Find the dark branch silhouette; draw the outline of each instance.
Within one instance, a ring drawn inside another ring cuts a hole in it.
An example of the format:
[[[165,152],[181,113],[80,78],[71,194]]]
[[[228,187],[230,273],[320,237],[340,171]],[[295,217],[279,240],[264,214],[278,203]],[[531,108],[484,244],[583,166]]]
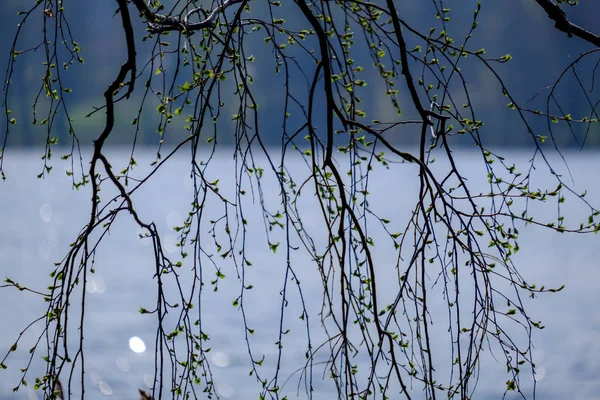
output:
[[[25,334],[38,324],[43,328],[14,389],[26,387],[31,364],[44,362],[45,372],[34,380],[46,399],[89,397],[86,381],[85,339],[89,307],[86,292],[97,254],[111,250],[101,246],[119,218],[132,220],[152,246],[155,304],[140,306],[138,312],[156,325],[153,388],[139,391],[140,398],[203,398],[217,395],[209,359],[211,333],[220,329],[207,324],[211,295],[226,278],[238,291],[232,305],[239,312],[240,336],[247,349],[246,365],[261,399],[281,399],[300,393],[307,399],[320,398],[315,381],[330,380],[339,398],[474,399],[486,350],[506,365],[507,377],[497,378],[502,391],[527,398],[523,374],[535,374],[532,334],[545,326],[528,313],[525,298],[562,290],[529,283],[516,264],[521,229],[529,225],[564,233],[598,233],[598,208],[552,168],[547,152],[560,149],[554,135],[557,124],[566,130],[598,124],[596,90],[587,90],[575,65],[598,51],[588,51],[569,64],[546,93],[544,111],[516,99],[511,82],[500,73],[512,56],[490,56],[473,45],[482,5],[478,1],[459,36],[453,37],[452,12],[438,0],[433,1],[432,29],[401,17],[401,1],[282,1],[216,0],[200,7],[198,1],[179,1],[169,7],[160,1],[116,0],[125,50],[113,54],[121,65],[114,77],[103,85],[104,102],[89,110],[88,117],[103,111],[105,118],[96,133],[90,158],[84,160],[78,133],[71,122],[69,88],[63,83],[71,65],[85,68],[78,43],[71,35],[63,3],[38,2],[22,15],[11,49],[4,89],[5,138],[0,155],[0,172],[15,120],[11,115],[15,93],[10,89],[19,72],[14,63],[44,49],[43,73],[38,96],[32,99],[34,124],[47,128],[42,177],[50,173],[58,115],[65,119],[71,142],[67,160],[75,189],[90,187],[89,212],[76,237],[51,272],[47,291],[34,290],[8,277],[1,287],[40,297],[47,311],[20,332],[11,348],[0,353],[0,370],[4,369]],[[486,145],[486,135],[503,134],[477,117],[482,111],[473,98],[465,71],[486,71],[508,106],[533,151],[528,164],[519,168]],[[153,211],[141,211],[139,192],[157,182],[158,174],[177,157],[185,157],[193,186],[184,223],[173,228],[178,236],[174,255],[166,251]],[[279,319],[270,327],[254,327],[252,296],[260,282],[249,282],[253,255],[262,250],[285,257],[276,304]],[[600,37],[570,22],[565,12],[551,1],[535,0],[560,30],[600,47]],[[578,82],[590,112],[574,118],[555,93],[568,74]],[[156,135],[156,158],[144,174],[136,169],[137,134],[149,127]],[[456,155],[459,141],[467,141],[477,154],[488,192],[482,193]],[[131,132],[131,156],[121,171],[106,148],[115,132]],[[289,388],[285,352],[291,343],[302,350],[296,390]],[[371,200],[372,178],[391,169],[396,180],[385,183],[386,205]],[[36,30],[32,16],[43,18],[43,43],[22,51],[23,30]],[[262,330],[276,329],[276,349],[268,357],[252,340]],[[322,288],[319,313],[311,315],[304,273]],[[211,170],[222,149],[230,152],[234,173],[225,179]],[[582,221],[565,219],[560,207],[568,198],[588,213]],[[553,187],[537,188],[532,171],[545,167],[554,178]],[[302,332],[287,330],[292,302],[300,313]],[[549,202],[557,207],[557,216],[537,216],[536,209]],[[387,216],[385,205],[395,209],[400,200],[411,201],[411,208]],[[136,118],[123,124],[121,116],[133,109]],[[295,252],[302,252],[310,262],[298,263]],[[446,340],[441,346],[433,336],[441,331]],[[414,147],[403,144],[406,137],[416,138]],[[258,237],[264,238],[263,248],[253,248]],[[142,34],[134,29],[138,22],[147,28]],[[548,123],[544,129],[534,122],[542,118]],[[268,147],[275,134],[279,148]]]

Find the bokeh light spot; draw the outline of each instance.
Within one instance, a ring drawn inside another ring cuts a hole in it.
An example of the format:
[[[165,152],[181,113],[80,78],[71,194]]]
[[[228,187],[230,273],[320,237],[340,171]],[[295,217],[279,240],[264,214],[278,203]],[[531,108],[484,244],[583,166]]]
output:
[[[113,392],[111,387],[106,382],[102,381],[99,384],[99,390],[105,395],[112,395]]]
[[[129,338],[129,346],[132,351],[136,353],[141,353],[145,352],[146,348],[145,344],[142,339],[136,336]]]
[[[172,212],[166,218],[167,225],[169,229],[173,229],[175,227],[184,225],[183,224],[183,218],[180,213]]]
[[[96,276],[89,279],[87,286],[87,291],[90,293],[96,293],[100,294],[104,293],[106,289],[104,280],[101,276]]]
[[[178,251],[179,249],[177,246],[178,242],[178,238],[176,236],[172,235],[165,235],[163,239],[163,247],[170,253],[174,253]]]
[[[211,359],[214,364],[218,367],[225,367],[229,365],[230,361],[228,355],[222,352],[216,352],[212,355]]]
[[[52,218],[52,210],[51,206],[47,203],[44,203],[40,208],[40,215],[41,219],[45,222],[50,222]]]
[[[231,397],[234,393],[234,389],[228,385],[222,384],[224,385],[219,385],[217,390],[219,395],[225,398],[227,398]]]
[[[129,362],[123,357],[117,357],[116,361],[116,365],[119,370],[123,372],[128,372],[131,368]]]
[[[534,376],[535,376],[536,381],[540,381],[543,380],[546,375],[546,371],[547,372],[545,367],[536,367]]]

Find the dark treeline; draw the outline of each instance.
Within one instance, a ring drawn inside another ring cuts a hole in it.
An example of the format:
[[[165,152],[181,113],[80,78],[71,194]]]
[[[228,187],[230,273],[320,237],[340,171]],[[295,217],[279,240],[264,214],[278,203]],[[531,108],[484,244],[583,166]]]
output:
[[[527,108],[546,111],[548,91],[539,91],[553,85],[562,72],[582,53],[592,50],[591,46],[551,28],[553,23],[534,1],[523,2],[483,1],[478,27],[470,44],[473,51],[485,42],[486,55],[494,59],[510,53],[513,58],[501,67],[502,78],[515,97]],[[58,67],[64,85],[73,89],[64,98],[77,138],[83,143],[90,143],[102,130],[104,113],[100,111],[90,116],[95,107],[103,104],[103,92],[114,77],[118,68],[125,58],[125,45],[118,18],[111,18],[116,8],[116,2],[91,0],[65,3],[65,12],[69,22],[68,28],[81,49],[80,54],[84,63],[75,62],[67,71]],[[58,136],[58,145],[70,145],[72,141],[64,112],[42,124],[48,109],[44,92],[40,94],[45,68],[42,64],[44,50],[40,30],[22,31],[15,50],[20,51],[12,79],[9,107],[18,124],[12,126],[6,147],[41,145],[48,139],[48,123],[53,122],[51,137]],[[466,62],[463,71],[484,127],[480,132],[486,145],[514,147],[530,145],[533,141],[516,114],[507,110],[507,99],[501,95],[501,88],[481,64]],[[273,57],[269,46],[265,46],[260,32],[255,32],[256,39],[246,53],[256,56],[255,91],[259,96],[263,131],[261,135],[267,144],[280,145],[282,120],[278,115],[279,99],[274,95],[282,82],[272,82]],[[590,102],[574,74],[568,74],[554,92],[560,108],[550,100],[550,113],[571,114],[574,119],[595,118]],[[18,12],[28,9],[34,1],[4,0],[0,20],[0,33],[3,39],[0,45],[0,65],[5,75],[14,36],[24,15],[18,16]],[[600,145],[600,136],[597,125],[576,125],[560,124],[553,128],[554,141],[561,147],[590,147]],[[182,123],[174,122],[170,131],[161,137],[156,130],[156,103],[150,100],[142,115],[142,128],[137,139],[139,144],[153,145],[162,139],[167,143],[186,134]],[[117,121],[119,134],[111,137],[111,144],[130,144],[134,134],[130,122],[136,117],[138,101],[121,103]],[[428,31],[429,16],[435,12],[427,2],[412,1],[399,4],[403,19],[422,31]],[[448,35],[460,41],[465,34],[465,21],[471,20],[476,1],[465,1],[450,12],[452,19],[448,25]],[[565,8],[571,20],[584,27],[595,27],[600,3]],[[364,108],[371,119],[384,119],[388,111],[377,98],[383,89],[368,86],[363,89]],[[596,55],[592,55],[576,65],[575,70],[584,88],[589,92],[593,84]],[[406,129],[390,133],[392,142],[414,144],[418,136]],[[149,39],[138,47],[139,64],[144,63],[154,41]],[[530,115],[529,120],[532,127],[548,132],[547,119]],[[217,140],[225,143],[234,141],[225,125]],[[370,67],[373,60],[358,53],[355,63]],[[26,17],[43,24],[42,8]],[[171,35],[161,38],[177,48],[178,36]],[[415,37],[407,35],[408,47],[424,44]],[[143,37],[145,27],[141,23],[136,26],[138,39]],[[32,107],[39,94],[38,113],[34,116]],[[457,135],[452,139],[459,143],[473,143]],[[410,118],[414,111],[407,107],[402,118]],[[419,76],[421,66],[414,62],[415,78]],[[144,76],[154,71],[142,71],[140,82],[145,80]],[[302,89],[306,82],[291,82]],[[6,135],[3,119],[1,139]],[[260,1],[251,7],[260,7]],[[271,69],[262,73],[261,68]]]

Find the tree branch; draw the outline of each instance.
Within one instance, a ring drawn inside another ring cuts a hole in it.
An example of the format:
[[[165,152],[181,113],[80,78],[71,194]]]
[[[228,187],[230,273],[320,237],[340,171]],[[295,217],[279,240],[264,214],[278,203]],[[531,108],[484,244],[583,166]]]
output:
[[[150,32],[155,33],[170,31],[191,32],[203,29],[212,25],[218,14],[233,5],[244,2],[246,0],[226,0],[220,5],[214,8],[206,18],[200,22],[190,23],[189,20],[191,16],[198,13],[203,10],[201,7],[195,8],[187,13],[183,18],[176,18],[172,16],[159,14],[154,12],[149,8],[144,0],[132,0],[134,4],[140,13],[147,21]]]
[[[535,0],[544,10],[547,14],[549,18],[555,21],[555,28],[563,32],[567,33],[569,37],[576,36],[600,48],[600,36],[597,35],[570,22],[567,17],[565,12],[556,4],[550,0]]]

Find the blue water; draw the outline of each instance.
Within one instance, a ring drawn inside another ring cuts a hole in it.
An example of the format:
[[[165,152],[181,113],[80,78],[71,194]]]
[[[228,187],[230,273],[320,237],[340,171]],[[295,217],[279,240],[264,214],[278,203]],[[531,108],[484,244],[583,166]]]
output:
[[[527,302],[532,318],[543,320],[546,329],[534,332],[534,360],[537,365],[537,391],[539,399],[600,399],[600,292],[597,288],[599,279],[600,237],[596,235],[562,235],[539,229],[522,228],[521,251],[517,259],[520,271],[527,280],[548,286],[566,285],[565,291]],[[95,263],[96,272],[88,283],[85,339],[87,373],[86,399],[134,399],[138,389],[151,387],[153,376],[154,317],[139,314],[139,306],[151,309],[156,300],[152,247],[124,212],[99,248]],[[0,185],[0,275],[42,291],[50,282],[48,275],[54,262],[60,261],[88,217],[90,192],[87,188],[77,191],[71,189],[70,180],[64,173],[69,164],[56,160],[51,175],[42,180],[36,178],[43,165],[38,153],[11,151],[4,160],[8,180]],[[215,293],[208,285],[203,294],[203,323],[211,338],[208,356],[218,392],[222,398],[241,399],[256,398],[261,389],[249,372],[251,367],[239,310],[231,305],[240,292],[240,282],[234,267],[226,262],[223,271],[226,276]],[[256,287],[246,295],[247,318],[255,333],[251,338],[251,347],[258,360],[263,354],[266,360],[260,369],[265,377],[271,378],[277,355],[278,326],[285,269],[285,254],[282,250],[275,255],[268,249],[257,200],[248,202],[245,216],[254,230],[247,243],[252,268],[247,270],[246,282]],[[170,161],[134,199],[142,220],[155,222],[160,230],[167,253],[176,258],[179,250],[174,245],[177,235],[170,228],[181,223],[189,210],[192,188],[187,160],[181,156]],[[415,201],[416,190],[415,169],[408,165],[389,171],[382,170],[370,177],[371,202],[385,216],[401,222],[407,219]],[[45,312],[45,304],[36,295],[0,287],[0,356],[4,355],[26,324]],[[291,376],[281,391],[296,399],[299,374],[293,372],[303,366],[307,343],[303,323],[297,317],[300,313],[298,293],[290,288],[286,324],[293,331],[285,337],[280,385]],[[600,159],[596,154],[566,153],[574,184],[558,158],[553,161],[566,180],[581,192],[587,188],[589,202],[600,206]],[[324,337],[319,328],[318,317],[322,299],[322,287],[316,269],[307,256],[297,252],[293,255],[293,264],[301,282],[311,322],[314,346]],[[14,395],[11,390],[18,382],[19,368],[25,367],[29,349],[42,328],[34,327],[6,363],[9,368],[0,372],[0,399],[37,399],[42,395],[24,387]],[[507,377],[501,357],[498,362],[488,353],[484,353],[476,398],[500,399]],[[220,179],[220,192],[227,196],[233,193],[234,162],[230,154],[217,154],[208,170],[209,180]],[[486,190],[486,178],[477,153],[463,152],[456,155],[472,186],[482,192]],[[314,371],[315,399],[333,399],[335,391],[322,366],[316,365]],[[318,239],[325,237],[314,202],[308,200],[302,204],[306,226]],[[277,209],[279,192],[272,179],[265,177],[263,189],[268,206]],[[537,164],[536,181],[540,188],[557,186],[542,165]],[[566,202],[561,212],[573,217],[586,217],[582,203]],[[111,157],[115,171],[125,167],[128,152],[114,151]],[[290,170],[305,178],[309,171],[300,159],[290,159]],[[507,158],[521,166],[530,159],[531,153],[508,153]],[[153,152],[145,150],[137,156],[141,171],[152,160]],[[38,356],[28,377],[30,387],[43,366]],[[382,249],[377,255],[379,262],[396,259],[393,249]],[[447,328],[442,322],[432,333],[442,343],[447,337]],[[383,278],[380,282],[380,291],[393,293],[394,283]],[[206,214],[222,215],[222,206],[214,200]],[[539,209],[540,213],[556,213],[555,204]],[[531,375],[523,374],[523,386],[531,387]],[[266,168],[264,157],[258,157],[256,162]],[[168,287],[167,292],[174,296],[176,287]],[[111,193],[108,189],[102,196],[107,200]],[[205,233],[202,240],[211,241],[210,235]],[[298,397],[306,398],[302,386]]]

